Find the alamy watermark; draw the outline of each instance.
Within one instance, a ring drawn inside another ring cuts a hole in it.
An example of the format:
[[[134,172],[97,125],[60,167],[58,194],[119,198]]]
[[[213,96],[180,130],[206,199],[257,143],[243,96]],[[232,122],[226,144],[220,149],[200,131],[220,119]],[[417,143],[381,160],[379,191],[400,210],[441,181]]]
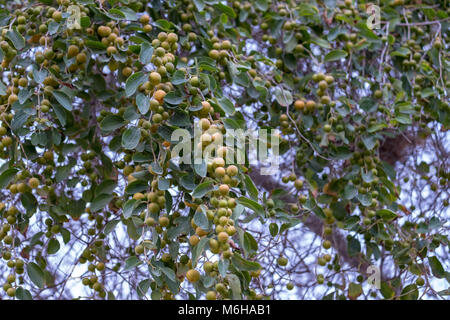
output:
[[[376,266],[374,265],[370,265],[367,269],[366,271],[369,276],[368,275],[367,283],[373,288],[375,288],[379,290],[381,288],[380,277],[380,269]]]
[[[69,15],[67,19],[67,28],[70,29],[81,29],[81,12],[79,7],[75,5],[71,5],[67,8],[67,12]]]
[[[366,12],[369,16],[366,23],[367,27],[371,30],[373,29],[377,29],[381,28],[381,20],[380,7],[371,3],[370,3],[366,5]]]

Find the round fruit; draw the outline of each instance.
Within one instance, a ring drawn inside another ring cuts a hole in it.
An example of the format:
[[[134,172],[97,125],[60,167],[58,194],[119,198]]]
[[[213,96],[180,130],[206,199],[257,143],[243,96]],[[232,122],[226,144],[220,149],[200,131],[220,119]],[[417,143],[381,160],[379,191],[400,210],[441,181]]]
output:
[[[218,238],[219,242],[225,243],[225,241],[226,243],[229,237],[228,233],[222,231],[222,233],[221,231],[218,235]]]
[[[200,279],[200,275],[199,271],[198,271],[194,269],[189,269],[186,274],[186,278],[191,282],[196,282]]]
[[[143,254],[145,250],[144,251],[144,247],[143,245],[139,245],[135,247],[135,253],[138,255]]]
[[[150,82],[154,85],[158,85],[161,81],[161,75],[157,72],[151,72],[149,78]]]
[[[196,235],[192,235],[189,239],[189,243],[193,246],[197,245],[200,240],[198,236]]]
[[[277,260],[278,265],[281,266],[286,266],[288,263],[288,259],[284,257],[279,257]]]
[[[209,300],[216,300],[217,296],[216,298],[216,292],[212,291],[208,291],[206,294],[206,299]]]

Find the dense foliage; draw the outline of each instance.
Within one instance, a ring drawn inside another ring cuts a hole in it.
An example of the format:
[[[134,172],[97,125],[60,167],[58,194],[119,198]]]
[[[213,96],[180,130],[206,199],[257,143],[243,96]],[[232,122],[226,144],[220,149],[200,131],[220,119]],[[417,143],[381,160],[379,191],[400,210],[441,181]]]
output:
[[[64,298],[229,299],[312,298],[341,299],[412,299],[425,298],[446,299],[450,279],[448,247],[449,123],[449,9],[447,0],[375,0],[370,2],[346,0],[296,1],[255,0],[243,1],[197,0],[142,1],[130,0],[76,0],[4,1],[0,1],[0,120],[0,249],[1,297],[23,299]],[[263,161],[250,163],[249,140],[219,144],[239,129],[269,129],[268,138],[257,137],[274,152],[279,149],[280,170],[270,175],[262,175]],[[171,136],[179,127],[193,133],[195,124],[202,130],[198,142],[193,135],[187,144],[202,150],[214,144],[213,157],[199,163],[180,163],[171,153],[184,142]],[[225,160],[233,151],[244,150],[245,162]],[[379,275],[379,289],[370,285],[367,278]]]

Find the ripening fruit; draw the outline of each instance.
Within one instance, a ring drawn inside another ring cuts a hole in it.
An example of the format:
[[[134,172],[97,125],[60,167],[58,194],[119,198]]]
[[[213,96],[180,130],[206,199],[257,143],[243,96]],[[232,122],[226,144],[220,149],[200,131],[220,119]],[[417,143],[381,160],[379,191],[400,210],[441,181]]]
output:
[[[162,227],[166,227],[169,225],[169,221],[170,222],[168,217],[162,216],[159,219],[159,223]]]
[[[18,101],[18,96],[15,94],[11,94],[8,98],[8,104],[12,104],[17,101]]]
[[[101,26],[97,29],[97,33],[102,37],[108,37],[111,33],[112,31],[110,27],[106,26]]]
[[[418,277],[420,278],[417,278],[416,283],[417,286],[423,286],[425,283],[424,279],[422,277]]]
[[[313,109],[317,106],[316,105],[315,101],[309,100],[306,102],[306,105],[307,109]]]
[[[193,246],[197,245],[200,240],[198,236],[196,235],[192,235],[189,239],[189,243]]]
[[[139,20],[143,25],[145,25],[149,23],[150,21],[150,17],[146,14],[145,14],[141,16]]]
[[[135,247],[135,252],[138,256],[139,255],[144,253],[144,247],[143,245],[139,245]]]
[[[294,183],[295,188],[298,190],[302,188],[303,186],[303,181],[300,179],[296,179]]]
[[[70,58],[74,57],[79,53],[79,49],[78,46],[74,45],[70,45],[68,48],[68,57]]]
[[[292,290],[294,288],[294,284],[291,282],[289,282],[286,286],[286,287],[288,290]]]
[[[201,120],[200,118],[199,125],[202,130],[207,130],[209,129],[211,124],[209,120],[205,118],[202,118]]]
[[[9,288],[6,293],[8,293],[6,294],[10,297],[14,297],[16,293],[16,289],[14,288]]]
[[[281,266],[286,266],[288,263],[288,259],[284,257],[279,257],[277,260],[278,265]]]
[[[305,103],[301,100],[296,100],[294,104],[294,108],[299,111],[304,109],[305,105]]]
[[[326,240],[322,243],[322,247],[324,247],[324,249],[328,249],[327,250],[331,248],[331,242],[330,240]]]
[[[232,177],[237,175],[238,171],[238,169],[235,165],[231,165],[227,167],[226,172],[228,175]]]
[[[158,85],[161,81],[161,75],[157,72],[151,72],[149,77],[150,83],[154,85]]]
[[[225,196],[226,195],[229,193],[229,186],[227,184],[223,184],[219,186],[219,190],[221,194]]]
[[[200,279],[200,275],[199,271],[198,271],[194,269],[189,269],[186,274],[186,278],[191,282],[196,282]]]
[[[145,219],[145,224],[150,227],[155,225],[156,222],[155,221],[152,217],[149,217]]]
[[[154,98],[160,103],[162,103],[165,96],[166,96],[166,92],[163,90],[157,90],[154,94]]]
[[[217,296],[216,298],[216,292],[212,291],[208,291],[206,294],[206,299],[209,300],[216,300]]]
[[[218,238],[219,242],[225,243],[225,241],[226,243],[229,237],[228,233],[222,231],[222,233],[221,231],[218,235]]]

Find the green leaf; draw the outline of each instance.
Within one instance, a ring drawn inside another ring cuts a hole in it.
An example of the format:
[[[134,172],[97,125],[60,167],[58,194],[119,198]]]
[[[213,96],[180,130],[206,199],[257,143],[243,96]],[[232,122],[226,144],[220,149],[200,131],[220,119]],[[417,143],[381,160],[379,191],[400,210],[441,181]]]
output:
[[[258,203],[252,200],[242,196],[237,199],[237,201],[238,203],[252,210],[256,213],[261,216],[264,216],[265,214],[264,208]]]
[[[132,194],[146,190],[148,186],[148,182],[147,181],[137,180],[132,182],[125,188],[125,192],[129,194]]]
[[[325,55],[324,60],[324,62],[327,62],[339,60],[346,57],[347,56],[347,52],[342,50],[334,50]]]
[[[102,209],[112,200],[113,196],[112,194],[101,194],[95,198],[92,202],[90,206],[91,211],[94,212],[98,211]]]
[[[204,195],[212,190],[213,190],[213,181],[207,181],[205,182],[200,184],[193,190],[192,197],[198,198],[202,198]]]
[[[48,74],[46,70],[45,69],[39,70],[37,66],[35,65],[33,65],[32,71],[34,82],[35,80],[38,84],[42,84],[44,80],[47,76]]]
[[[45,283],[45,279],[44,274],[42,270],[36,263],[32,262],[31,262],[27,264],[27,273],[31,281],[39,288],[44,288]]]
[[[99,41],[89,40],[85,40],[85,44],[88,48],[99,51],[105,50],[107,47],[106,45]]]
[[[135,256],[132,256],[128,258],[127,259],[125,262],[124,272],[125,271],[129,270],[143,263]]]
[[[395,296],[395,292],[392,288],[389,283],[385,282],[382,281],[380,287],[380,291],[384,298],[387,299],[391,299]]]
[[[231,115],[235,112],[235,108],[233,104],[228,98],[224,97],[221,97],[223,98],[218,99],[218,104],[219,106],[227,115]]]
[[[258,244],[254,238],[250,233],[246,232],[243,233],[242,245],[246,255],[252,255],[256,253],[258,249]]]
[[[199,257],[203,251],[206,245],[206,243],[210,240],[206,237],[203,237],[198,244],[191,249],[192,253],[192,267],[195,267],[197,263],[197,261]]]
[[[108,115],[101,121],[100,126],[100,128],[105,131],[110,132],[108,131],[113,131],[117,129],[122,127],[125,123],[125,121],[121,116],[117,115]]]
[[[146,295],[149,289],[151,284],[151,280],[150,279],[146,279],[141,281],[140,281],[138,285],[136,291],[137,289],[138,296],[142,298],[143,297]]]
[[[105,14],[110,18],[114,20],[121,20],[126,19],[126,18],[125,14],[121,11],[117,9],[114,8],[110,9],[108,13]]]
[[[351,283],[349,285],[348,291],[348,295],[349,299],[354,300],[355,300],[363,293],[362,286],[361,284]]]
[[[143,72],[139,71],[130,76],[126,81],[125,90],[126,96],[128,97],[134,94],[140,85],[146,81],[147,81],[147,76]]]
[[[350,257],[357,255],[361,250],[361,246],[359,240],[353,237],[351,237],[348,241],[347,246],[347,250]]]
[[[142,115],[144,115],[149,111],[150,103],[150,99],[145,95],[141,93],[139,93],[136,98],[136,103],[138,107],[139,111]]]
[[[9,40],[10,39],[13,45],[17,50],[21,50],[25,47],[26,43],[24,37],[17,31],[16,27],[13,27],[13,29],[7,31],[6,36]]]
[[[228,259],[220,259],[218,263],[218,268],[219,272],[222,277],[225,277],[228,270],[229,264],[230,263]]]
[[[398,217],[399,216],[392,211],[387,209],[381,209],[376,212],[377,216],[378,216],[382,219],[386,221],[390,221]]]
[[[18,170],[14,168],[11,168],[6,170],[0,174],[0,188],[5,188],[15,176],[18,171]]]
[[[139,57],[140,62],[145,65],[150,63],[153,53],[154,49],[148,42],[144,41],[141,45],[141,47]]]
[[[172,105],[179,105],[183,100],[184,99],[179,92],[175,91],[170,91],[164,98],[164,102],[168,103]]]
[[[159,28],[167,32],[171,32],[175,27],[176,26],[172,23],[164,19],[157,19],[159,20],[155,21],[155,25]]]
[[[170,180],[169,179],[159,178],[158,181],[158,189],[164,191],[169,189],[171,184]]]
[[[32,300],[32,298],[31,293],[27,290],[21,287],[18,287],[16,291],[16,298],[20,300]]]
[[[278,103],[282,106],[286,107],[292,104],[293,100],[293,98],[291,92],[283,89],[279,87],[276,87],[275,90],[275,97]]]
[[[353,185],[351,185],[347,184],[344,189],[344,193],[343,195],[344,199],[349,200],[353,199],[358,193],[357,188]]]
[[[269,227],[270,235],[271,233],[272,237],[275,237],[278,233],[279,228],[277,224],[275,223],[270,223]]]
[[[433,257],[428,257],[428,259],[433,275],[438,278],[444,278],[446,274],[444,269],[441,263],[436,256],[431,256]]]
[[[203,210],[199,209],[195,211],[194,218],[194,222],[197,226],[206,231],[207,230],[209,229],[209,222]]]
[[[374,136],[363,135],[362,138],[362,140],[365,146],[368,150],[372,150],[374,147],[376,143],[376,140]]]
[[[257,271],[261,269],[261,265],[259,263],[243,259],[239,254],[234,254],[232,258],[232,262],[235,267],[239,270],[246,271]]]
[[[405,287],[404,287],[401,293],[400,298],[402,300],[417,300],[419,296],[419,293],[416,285],[415,284],[411,284]]]
[[[108,194],[112,193],[117,186],[117,182],[111,179],[108,179],[103,181],[96,187],[95,191],[96,195],[104,194]]]
[[[268,9],[268,0],[256,0],[255,4],[256,8],[260,9],[259,10],[264,12],[265,11]]]
[[[242,289],[241,288],[241,284],[238,277],[234,274],[228,274],[226,277],[230,286],[230,288],[232,292],[232,299],[235,300],[240,300],[241,298]]]
[[[141,136],[141,132],[139,128],[135,127],[131,127],[127,129],[126,129],[122,136],[122,147],[129,150],[132,149],[136,148],[136,147],[139,143]]]
[[[54,254],[58,252],[60,248],[60,244],[58,240],[54,238],[51,238],[48,244],[47,251],[48,254]]]
[[[0,81],[0,96],[2,96],[6,95],[6,91],[7,89],[5,85],[4,85],[2,81]]]
[[[193,0],[194,3],[196,7],[199,12],[203,11],[204,7],[205,7],[205,3],[204,0]]]
[[[185,76],[185,74],[183,71],[179,70],[177,70],[173,75],[171,81],[173,85],[179,85],[187,82],[188,81]]]
[[[244,181],[246,188],[247,193],[248,193],[253,200],[257,201],[258,199],[258,191],[254,183],[250,177],[249,175],[244,175]]]
[[[214,7],[224,13],[228,16],[234,19],[237,17],[237,16],[234,10],[230,7],[221,3],[217,3],[219,4],[215,4]]]
[[[172,281],[176,281],[176,276],[174,270],[170,268],[163,266],[160,267],[160,268],[163,273]]]
[[[104,234],[106,235],[112,232],[120,221],[121,220],[110,220],[105,226],[104,230]]]
[[[72,111],[72,103],[70,99],[64,92],[60,91],[53,91],[52,93],[55,98],[58,102],[60,104],[67,110],[70,111]]]

